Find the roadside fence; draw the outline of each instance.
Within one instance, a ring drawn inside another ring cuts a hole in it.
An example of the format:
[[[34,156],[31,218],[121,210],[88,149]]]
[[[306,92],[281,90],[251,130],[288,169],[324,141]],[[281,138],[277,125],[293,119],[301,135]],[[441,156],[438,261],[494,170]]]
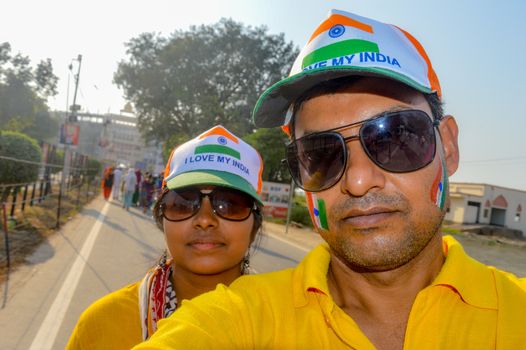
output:
[[[37,180],[30,182],[0,184],[0,206],[1,214],[0,219],[2,223],[1,228],[4,233],[4,242],[7,264],[10,268],[9,232],[19,229],[24,226],[29,224],[25,214],[28,208],[34,207],[31,215],[42,218],[49,228],[59,228],[61,217],[66,209],[79,208],[81,201],[86,202],[98,193],[100,185],[100,169],[88,167],[88,157],[74,152],[69,152],[71,165],[65,172],[62,164],[56,164],[64,161],[57,156],[57,146],[44,144],[43,151],[43,162],[39,163],[0,155],[0,160],[7,162],[14,162],[18,165],[27,167],[32,165],[38,168]],[[56,210],[56,214],[53,219],[48,216]]]

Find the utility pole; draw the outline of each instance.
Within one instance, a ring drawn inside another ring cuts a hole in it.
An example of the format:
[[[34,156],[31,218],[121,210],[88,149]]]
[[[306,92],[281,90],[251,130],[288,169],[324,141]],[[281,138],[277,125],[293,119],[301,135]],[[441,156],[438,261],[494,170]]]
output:
[[[64,136],[64,162],[62,172],[61,182],[58,200],[57,218],[56,223],[56,228],[59,228],[60,224],[59,221],[60,217],[61,205],[61,199],[64,194],[66,180],[69,176],[70,164],[71,158],[71,154],[68,143],[67,137]],[[77,73],[74,77],[75,81],[75,88],[74,92],[73,103],[69,109],[71,114],[66,111],[66,115],[64,127],[64,134],[66,133],[66,129],[68,122],[77,122],[77,113],[80,107],[76,105],[76,100],[79,82],[81,65],[83,55],[79,54],[76,60],[78,61],[78,69]],[[68,93],[67,100],[69,97],[69,83],[68,86]],[[71,64],[70,67],[71,70]]]

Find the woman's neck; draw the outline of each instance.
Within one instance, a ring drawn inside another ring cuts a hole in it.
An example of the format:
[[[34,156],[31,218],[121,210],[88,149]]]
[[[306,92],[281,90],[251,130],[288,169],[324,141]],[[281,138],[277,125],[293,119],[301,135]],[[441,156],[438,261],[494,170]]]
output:
[[[196,274],[186,270],[173,266],[172,280],[179,305],[183,299],[191,299],[201,294],[216,289],[217,284],[221,283],[227,285],[231,283],[241,275],[240,267],[238,267],[216,274],[208,275],[200,274]]]

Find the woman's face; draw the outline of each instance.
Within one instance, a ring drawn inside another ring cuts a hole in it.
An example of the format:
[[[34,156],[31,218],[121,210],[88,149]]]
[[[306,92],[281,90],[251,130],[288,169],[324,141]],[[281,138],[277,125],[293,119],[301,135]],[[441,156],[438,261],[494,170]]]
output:
[[[195,215],[185,220],[174,222],[163,218],[163,224],[167,245],[177,270],[182,269],[192,273],[206,275],[217,274],[236,269],[240,272],[240,265],[252,241],[251,234],[254,222],[253,212],[245,221],[229,221],[214,214],[209,197],[203,197],[200,209]],[[208,193],[214,190],[215,186],[199,187],[201,192]]]

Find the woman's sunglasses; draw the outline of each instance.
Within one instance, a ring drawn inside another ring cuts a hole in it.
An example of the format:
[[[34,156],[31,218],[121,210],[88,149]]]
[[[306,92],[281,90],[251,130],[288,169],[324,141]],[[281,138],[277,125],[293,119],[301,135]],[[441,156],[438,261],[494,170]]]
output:
[[[227,188],[217,187],[208,193],[204,193],[198,188],[194,187],[167,191],[163,196],[161,204],[162,213],[164,218],[170,221],[180,221],[188,219],[197,214],[201,207],[203,198],[208,197],[210,201],[213,211],[217,216],[230,221],[242,221],[247,219],[253,211],[257,209],[255,202],[249,195],[237,190]]]
[[[291,175],[298,186],[306,191],[315,192],[330,188],[338,182],[345,171],[348,157],[346,142],[355,139],[359,139],[364,150],[373,163],[387,171],[397,173],[411,172],[423,168],[433,160],[436,152],[435,127],[439,125],[440,121],[434,121],[422,110],[402,110],[394,112],[385,113],[377,117],[340,127],[307,135],[298,139],[287,145],[286,152],[286,159]],[[359,135],[344,137],[336,131],[346,129],[360,125]]]

